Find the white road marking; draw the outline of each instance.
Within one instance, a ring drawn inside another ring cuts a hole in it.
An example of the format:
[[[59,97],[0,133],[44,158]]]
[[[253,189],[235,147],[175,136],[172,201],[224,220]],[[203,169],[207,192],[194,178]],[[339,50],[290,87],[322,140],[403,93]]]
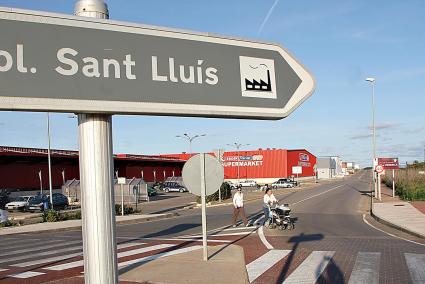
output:
[[[255,234],[256,232],[256,230],[251,230],[253,231],[243,232],[225,233],[216,233],[208,235],[208,237],[214,237],[231,236],[235,236],[244,235]],[[202,235],[194,235],[189,237],[187,238],[202,238]],[[185,239],[185,237],[180,237],[181,239]]]
[[[9,270],[8,269],[4,269],[0,268],[0,272],[4,272]]]
[[[84,255],[83,254],[82,252],[78,252],[78,253],[62,255],[54,257],[48,258],[44,258],[40,259],[12,265],[10,266],[19,267],[28,267],[30,266],[43,264],[53,262],[61,261],[69,259],[80,256]],[[126,243],[124,244],[120,244],[116,247],[119,249],[142,245],[146,243]]]
[[[61,243],[45,245],[35,246],[34,245],[30,248],[5,252],[0,254],[1,257],[6,256],[19,254],[26,253],[32,253],[38,251],[44,250],[52,248],[61,247],[67,246],[79,243],[81,243],[81,241],[74,241],[68,242],[62,241]],[[0,260],[0,263],[8,261],[6,260]]]
[[[365,217],[366,215],[367,214],[363,214],[363,221],[368,225],[376,230],[377,230],[388,235],[392,237],[406,241],[412,243],[417,244],[415,245],[425,246],[425,244],[424,244],[407,239],[394,235],[378,228],[373,225],[367,221]]]
[[[201,242],[203,241],[202,238],[150,238],[150,240],[157,240],[174,241],[188,241],[197,242]],[[208,241],[208,243],[229,243],[233,241],[227,240],[216,240],[209,238]]]
[[[201,245],[198,245],[189,247],[185,248],[179,249],[173,251],[161,253],[150,256],[145,257],[124,262],[118,264],[118,268],[124,267],[135,264],[140,264],[151,261],[156,259],[165,257],[179,254],[196,250],[200,249],[203,247]]]
[[[405,253],[405,257],[406,261],[411,277],[412,282],[415,284],[421,284],[425,283],[425,254],[419,254]]]
[[[271,250],[275,248],[269,243],[265,237],[263,229],[263,225],[262,227],[261,225],[258,231],[258,234],[260,238],[260,239],[267,249]]]
[[[42,275],[46,274],[45,273],[29,271],[25,272],[11,275],[8,275],[8,277],[15,278],[23,279],[30,278]]]
[[[6,249],[8,250],[17,249],[15,248],[22,249],[26,249],[32,247],[34,247],[34,243],[42,245],[45,245],[51,243],[64,242],[64,240],[51,240],[47,241],[43,240],[30,240],[28,243],[26,240],[24,244],[16,244],[16,242],[10,242],[9,245],[1,246],[0,249],[2,251]],[[22,242],[22,241],[23,240],[19,241]]]
[[[264,219],[264,217],[262,214],[260,217],[255,220],[254,225],[257,224],[259,224],[260,220]]]
[[[120,258],[135,255],[152,251],[171,247],[175,246],[177,245],[165,244],[159,244],[161,245],[156,245],[128,251],[124,252],[118,253],[117,257]],[[84,265],[83,259],[79,261],[77,261],[58,265],[52,266],[43,269],[49,270],[60,271],[73,268],[79,267]]]
[[[247,265],[246,265],[249,281],[251,283],[264,273],[273,266],[288,255],[291,251],[289,250],[271,250],[266,253],[252,262]]]
[[[309,283],[314,284],[320,276],[325,269],[335,252],[333,251],[313,251],[301,264],[293,273],[289,275],[289,277],[282,283],[287,284],[294,284]]]
[[[255,226],[252,226],[248,227],[242,227],[228,228],[220,231],[226,231],[241,230],[249,230],[253,231],[257,229],[259,227]]]
[[[64,255],[48,258],[25,262],[12,265],[11,266],[15,267],[19,267],[24,268],[22,267],[27,267],[35,265],[39,265],[47,263],[61,261],[69,259],[80,256],[84,255],[83,254],[82,252],[78,252],[78,253]]]
[[[381,253],[377,252],[359,252],[356,259],[353,270],[350,277],[348,284],[362,284],[366,283],[371,284],[379,284],[379,277],[380,259]]]
[[[9,258],[2,259],[1,258],[0,263],[4,263],[11,262],[19,261],[31,258],[45,256],[56,254],[69,252],[74,251],[80,251],[82,250],[82,246],[73,246],[75,247],[70,247],[62,249],[47,251],[42,252],[38,253],[31,253],[20,256]]]
[[[295,205],[303,202],[318,196],[322,195],[339,188],[344,186],[345,185],[341,185],[334,187],[328,190],[315,195],[309,197],[304,199],[291,204],[291,206],[294,206]]]

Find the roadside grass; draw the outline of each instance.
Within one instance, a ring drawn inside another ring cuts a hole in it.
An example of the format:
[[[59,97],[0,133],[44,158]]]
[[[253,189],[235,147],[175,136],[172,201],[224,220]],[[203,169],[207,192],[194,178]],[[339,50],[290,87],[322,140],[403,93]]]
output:
[[[401,169],[396,171],[395,179],[396,183],[395,182],[396,191],[397,195],[403,200],[414,201],[425,201],[425,175],[420,173],[421,170],[416,168],[408,168],[406,169]],[[388,187],[392,187],[392,174],[389,170],[386,175],[383,176],[383,181]]]

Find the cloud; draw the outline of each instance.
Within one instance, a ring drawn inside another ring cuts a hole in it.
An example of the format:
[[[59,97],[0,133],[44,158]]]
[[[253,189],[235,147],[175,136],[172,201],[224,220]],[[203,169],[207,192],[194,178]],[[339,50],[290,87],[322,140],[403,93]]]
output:
[[[358,134],[360,135],[355,135],[350,137],[350,139],[354,140],[358,140],[370,138],[372,137],[372,134]]]
[[[376,124],[375,127],[376,130],[393,129],[397,127],[398,127],[398,125],[393,123],[382,123],[380,124]],[[373,127],[372,126],[368,126],[369,131],[370,130],[373,130]]]
[[[405,129],[401,131],[402,133],[407,134],[417,134],[423,132],[425,130],[425,126],[420,127],[416,128]]]
[[[367,41],[376,43],[387,44],[395,44],[404,42],[407,39],[400,37],[396,37],[392,35],[385,34],[385,31],[386,27],[384,26],[376,26],[378,27],[374,27],[357,31],[355,31],[350,34],[348,34],[348,36],[355,40],[362,41]]]
[[[418,67],[414,67],[396,70],[391,71],[385,74],[383,74],[378,78],[376,79],[382,82],[390,82],[392,83],[396,81],[401,81],[412,80],[412,78],[418,78],[416,77],[422,78],[425,74],[425,66],[420,66]]]
[[[258,35],[260,35],[264,27],[268,21],[273,12],[275,8],[279,2],[281,0],[275,0],[275,1],[268,12],[261,25],[258,31]]]

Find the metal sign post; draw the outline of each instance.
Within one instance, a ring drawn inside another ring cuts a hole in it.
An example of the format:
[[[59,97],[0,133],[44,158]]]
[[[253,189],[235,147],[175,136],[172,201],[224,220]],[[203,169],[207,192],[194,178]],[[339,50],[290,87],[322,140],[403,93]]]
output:
[[[126,184],[126,178],[124,177],[119,177],[118,180],[118,184],[120,184],[121,196],[121,216],[124,216],[124,190],[123,186]]]
[[[394,199],[395,195],[395,171],[393,168],[392,173],[392,196]]]
[[[82,212],[82,226],[84,261],[85,283],[96,284],[118,284],[118,267],[116,247],[116,237],[115,204],[113,186],[112,115],[107,114],[78,114],[80,157],[81,202]],[[75,15],[97,18],[109,18],[107,5],[100,0],[82,0],[75,3]],[[85,96],[91,92],[86,89],[87,93],[76,92]]]
[[[206,203],[206,197],[214,193],[221,188],[224,178],[224,169],[221,163],[213,156],[206,154],[199,154],[190,158],[184,165],[182,175],[184,183],[191,193],[201,197],[202,207],[202,224],[203,246],[203,260],[208,261],[207,238],[207,226]]]
[[[201,191],[202,213],[202,227],[203,249],[203,259],[204,261],[208,261],[208,256],[207,235],[207,228],[206,207],[206,192],[205,171],[205,154],[201,154],[200,157],[200,170],[201,176],[200,174],[201,186]]]

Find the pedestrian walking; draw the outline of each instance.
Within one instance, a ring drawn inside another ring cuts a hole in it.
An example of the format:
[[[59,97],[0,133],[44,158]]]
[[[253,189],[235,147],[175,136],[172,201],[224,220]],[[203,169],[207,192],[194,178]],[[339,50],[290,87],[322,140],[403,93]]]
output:
[[[242,218],[244,225],[248,227],[249,226],[247,220],[244,209],[244,205],[242,189],[240,188],[238,188],[238,189],[234,195],[233,200],[234,209],[233,210],[233,216],[232,221],[233,227],[236,227],[236,221],[239,215],[240,214]]]
[[[270,188],[267,188],[264,195],[263,200],[263,207],[264,217],[264,221],[263,225],[265,225],[270,219],[270,206],[274,204],[274,203],[278,203],[278,202]]]

